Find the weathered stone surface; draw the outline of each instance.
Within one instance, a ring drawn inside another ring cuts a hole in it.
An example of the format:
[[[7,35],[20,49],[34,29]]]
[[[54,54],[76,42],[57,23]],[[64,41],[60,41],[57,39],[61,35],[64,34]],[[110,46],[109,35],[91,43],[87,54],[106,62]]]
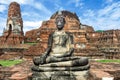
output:
[[[97,43],[101,46],[100,47],[102,46],[103,47],[102,45],[104,44],[104,47],[120,47],[120,43],[119,45],[120,40],[119,37],[120,37],[119,33],[120,35],[120,30],[107,30],[103,32],[102,32],[99,39],[99,43]]]
[[[21,13],[20,6],[18,3],[14,2],[12,2],[9,6],[8,12],[8,16],[6,26],[6,28],[4,28],[3,33],[3,34],[0,39],[0,44],[2,44],[5,45],[3,44],[12,45],[20,44],[24,41],[23,28],[23,22],[21,17]]]
[[[75,71],[77,72],[71,71],[53,71],[51,72],[37,72],[33,73],[33,75],[32,80],[87,80],[88,79],[89,71]]]
[[[22,53],[26,56],[33,56],[31,57],[35,56],[38,56],[39,54],[39,56],[45,51],[46,47],[44,47],[45,45],[43,46],[39,43],[33,46],[29,47],[29,49]],[[47,46],[48,45],[46,45],[46,46]]]
[[[108,30],[104,31],[96,32],[87,33],[87,37],[88,43],[91,47],[103,48],[104,47],[120,47],[120,43],[119,45],[120,40],[120,36],[119,33],[120,35],[120,30]]]
[[[93,27],[88,25],[82,24],[80,25],[81,29],[87,30],[85,31],[88,33],[95,32]]]
[[[35,30],[28,31],[26,32],[25,37],[25,42],[37,42],[37,39],[39,35],[37,32],[39,32],[39,29],[33,29]]]

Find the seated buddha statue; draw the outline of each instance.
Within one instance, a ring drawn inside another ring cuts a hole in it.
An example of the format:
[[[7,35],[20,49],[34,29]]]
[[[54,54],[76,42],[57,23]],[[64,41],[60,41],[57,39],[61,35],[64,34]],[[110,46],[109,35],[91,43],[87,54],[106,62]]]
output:
[[[48,47],[44,53],[39,57],[35,57],[33,60],[35,66],[32,67],[32,71],[40,72],[44,71],[42,72],[53,71],[79,71],[88,70],[90,67],[89,63],[88,58],[75,56],[73,55],[74,51],[74,46],[73,35],[69,32],[65,32],[63,29],[66,22],[64,16],[63,17],[62,12],[58,12],[58,16],[56,17],[55,22],[57,29],[57,30],[50,34],[48,40]]]

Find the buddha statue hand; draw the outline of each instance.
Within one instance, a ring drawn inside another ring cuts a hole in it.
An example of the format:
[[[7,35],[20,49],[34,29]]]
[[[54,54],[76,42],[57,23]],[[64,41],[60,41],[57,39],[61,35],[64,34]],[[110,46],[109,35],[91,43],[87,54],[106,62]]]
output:
[[[40,56],[40,63],[41,65],[45,63],[46,63],[46,55],[42,54],[44,55]]]
[[[34,66],[30,69],[33,71],[39,71],[39,66]]]
[[[35,57],[33,60],[34,64],[37,66],[44,64],[46,61],[46,56],[44,54],[39,57]]]

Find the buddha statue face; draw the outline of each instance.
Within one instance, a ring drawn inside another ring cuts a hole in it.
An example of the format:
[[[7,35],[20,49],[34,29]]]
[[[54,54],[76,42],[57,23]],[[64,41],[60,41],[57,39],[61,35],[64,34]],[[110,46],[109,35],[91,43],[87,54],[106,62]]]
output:
[[[56,19],[55,24],[56,22],[56,26],[58,30],[62,30],[65,24],[65,20],[63,16],[58,16]]]

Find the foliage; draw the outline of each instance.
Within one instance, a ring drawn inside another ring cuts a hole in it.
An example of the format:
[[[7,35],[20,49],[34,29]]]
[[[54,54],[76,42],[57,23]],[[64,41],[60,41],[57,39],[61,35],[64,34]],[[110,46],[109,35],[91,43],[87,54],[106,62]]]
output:
[[[0,60],[0,63],[2,66],[9,67],[13,65],[14,65],[18,64],[22,62],[22,60]]]
[[[105,30],[98,30],[95,32],[103,32]]]
[[[120,63],[120,59],[114,59],[116,60],[109,59],[106,59],[102,60],[97,60],[97,62],[106,63],[112,63],[117,62],[115,63]]]

